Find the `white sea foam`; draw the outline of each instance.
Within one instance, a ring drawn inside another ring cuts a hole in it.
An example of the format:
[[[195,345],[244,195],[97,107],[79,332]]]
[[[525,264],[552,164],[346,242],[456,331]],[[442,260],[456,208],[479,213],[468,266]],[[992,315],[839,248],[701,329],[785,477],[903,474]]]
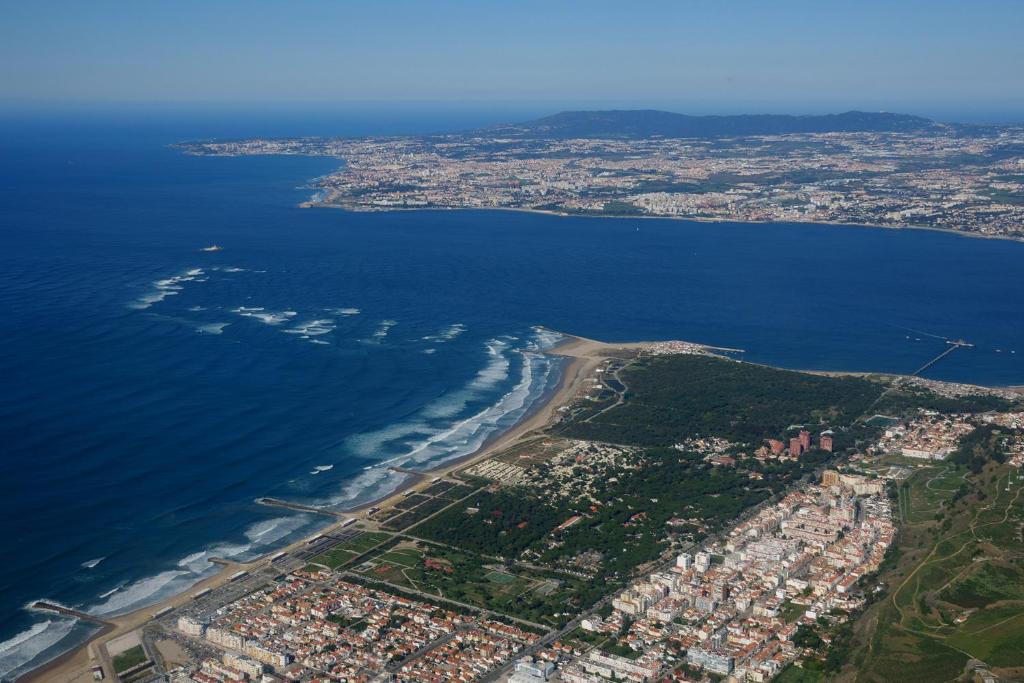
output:
[[[374,338],[382,339],[387,336],[391,328],[397,324],[397,321],[393,320],[384,320],[379,323],[377,328],[373,334]]]
[[[543,364],[544,380],[550,368],[550,361],[537,359],[535,355],[523,353],[522,379],[495,404],[439,433],[428,438],[411,450],[408,455],[409,461],[416,463],[432,462],[436,463],[470,454],[478,449],[489,436],[503,426],[510,426],[524,413],[533,392],[535,365]]]
[[[303,335],[305,337],[319,336],[330,333],[335,329],[334,320],[330,319],[316,319],[300,323],[293,327],[282,331],[286,333]]]
[[[493,435],[514,425],[544,393],[551,383],[557,360],[538,352],[556,343],[560,336],[543,334],[539,332],[525,347],[529,350],[512,349],[506,340],[491,340],[487,345],[489,362],[466,387],[426,406],[413,419],[392,425],[377,431],[355,436],[347,441],[349,448],[366,457],[390,450],[401,449],[402,453],[375,466],[347,485],[341,495],[330,502],[337,504],[355,499],[365,500],[385,494],[397,485],[394,477],[388,477],[386,467],[395,463],[412,467],[433,466],[475,452]],[[518,382],[493,403],[464,418],[451,421],[472,403],[480,401],[511,376],[513,364],[518,367]],[[375,496],[361,491],[361,487],[373,488]]]
[[[99,598],[103,599],[108,597],[119,590],[123,587],[129,582],[125,581],[120,583],[114,588],[99,595]]]
[[[201,277],[206,273],[200,268],[192,268],[169,278],[157,280],[152,283],[153,290],[131,303],[129,307],[140,310],[146,309],[153,305],[162,301],[169,296],[177,295],[184,287],[184,283],[206,280]]]
[[[248,307],[242,306],[230,311],[241,316],[255,319],[268,325],[279,325],[298,315],[296,311],[282,311],[278,312],[270,311],[262,307]]]
[[[508,356],[504,353],[509,347],[508,342],[498,339],[487,342],[487,349],[490,361],[477,375],[471,383],[470,388],[476,390],[484,390],[493,388],[508,378],[511,365]]]
[[[472,381],[463,389],[442,397],[425,407],[421,412],[422,417],[432,420],[451,417],[463,411],[469,403],[508,379],[511,369],[511,362],[508,356],[509,344],[501,339],[494,339],[487,342],[486,347],[489,359],[487,365],[479,371]]]
[[[433,335],[428,335],[421,338],[422,340],[432,342],[443,343],[454,339],[466,331],[467,327],[459,322],[444,329]]]
[[[552,330],[540,327],[533,327],[534,335],[533,339],[528,344],[529,350],[544,350],[552,348],[564,339],[564,335]]]
[[[251,545],[252,550],[260,547],[273,544],[296,532],[310,521],[308,517],[296,515],[274,518],[256,523],[248,528],[245,534]]]
[[[189,307],[187,310],[191,312],[195,312],[207,310],[206,307],[200,306],[201,305],[197,305],[195,306]]]
[[[6,679],[9,674],[32,660],[44,651],[53,646],[70,634],[75,625],[75,621],[70,619],[49,619],[35,623],[31,627],[0,643],[0,678]]]
[[[193,574],[187,570],[169,570],[119,587],[112,592],[107,593],[100,597],[101,602],[89,606],[86,611],[92,614],[103,616],[124,613],[137,606],[157,601],[162,597],[186,588],[189,584],[187,577]]]
[[[340,493],[329,500],[329,504],[337,506],[355,507],[369,501],[381,498],[400,487],[411,475],[390,470],[387,465],[381,464],[364,470],[360,475],[346,484]]]
[[[203,333],[218,335],[222,333],[224,329],[232,323],[226,322],[216,322],[218,323],[199,324],[196,329],[200,332]]]
[[[325,308],[324,310],[334,315],[343,316],[354,316],[360,314],[361,310],[358,308],[350,307],[348,308]]]
[[[177,562],[175,568],[132,582],[127,582],[99,596],[99,602],[87,607],[83,611],[101,616],[121,614],[155,602],[182,591],[216,570],[216,565],[210,562],[210,558],[244,559],[261,548],[276,543],[299,530],[310,521],[304,514],[265,520],[249,526],[244,533],[247,542],[241,543],[221,543],[187,555]]]
[[[494,389],[499,383],[508,379],[511,368],[508,343],[499,339],[493,339],[485,343],[489,361],[465,388],[441,397],[423,408],[412,420],[391,425],[380,430],[355,436],[348,443],[363,457],[372,457],[383,450],[388,443],[408,443],[415,438],[430,440],[449,428],[437,426],[437,422],[454,417],[465,410],[470,402],[480,399],[487,392]]]
[[[435,348],[426,348],[428,349],[423,349],[422,352],[423,354],[430,355],[436,353],[437,349]]]
[[[95,558],[82,563],[81,566],[84,568],[90,569],[94,568],[100,564],[106,557],[101,557],[99,558]]]
[[[323,465],[315,466],[313,470],[309,473],[314,475],[318,474],[322,472],[330,471],[335,466],[332,464],[330,465]]]

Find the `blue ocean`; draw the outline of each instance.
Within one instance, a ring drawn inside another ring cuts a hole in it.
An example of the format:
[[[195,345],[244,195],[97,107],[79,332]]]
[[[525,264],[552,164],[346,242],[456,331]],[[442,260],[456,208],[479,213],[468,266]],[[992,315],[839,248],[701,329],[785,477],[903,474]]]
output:
[[[925,373],[931,378],[995,385],[1024,384],[1024,244],[939,233],[806,225],[755,225],[654,220],[568,218],[499,211],[429,211],[361,214],[296,206],[312,194],[308,181],[341,166],[342,160],[318,158],[195,158],[170,147],[175,142],[213,137],[424,132],[495,122],[484,116],[312,116],[252,113],[125,116],[81,112],[40,118],[0,117],[0,603],[0,677],[13,677],[85,638],[88,628],[24,608],[41,597],[104,616],[129,611],[180,590],[216,570],[210,557],[257,557],[315,529],[319,519],[256,505],[262,495],[349,508],[386,493],[402,481],[391,465],[422,469],[471,452],[527,414],[557,384],[563,366],[541,352],[567,333],[608,341],[682,339],[742,349],[744,359],[794,368],[912,372],[946,348],[944,338],[965,338],[976,346],[952,353]]]

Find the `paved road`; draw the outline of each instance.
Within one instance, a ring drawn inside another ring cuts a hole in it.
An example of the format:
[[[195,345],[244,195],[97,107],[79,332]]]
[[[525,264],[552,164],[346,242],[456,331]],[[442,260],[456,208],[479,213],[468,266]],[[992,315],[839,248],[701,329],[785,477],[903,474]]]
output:
[[[727,523],[722,531],[698,544],[693,544],[678,551],[673,552],[671,558],[641,572],[640,575],[649,575],[656,572],[670,569],[674,565],[676,554],[690,552],[720,539],[743,520],[750,519],[766,507],[775,504],[785,493],[774,495],[759,504],[747,509],[744,513]],[[584,619],[595,614],[603,607],[611,602],[619,591],[615,591],[607,595],[560,629],[548,633],[535,643],[518,654],[515,659],[533,655],[540,650],[563,637],[578,627]],[[480,679],[485,683],[496,681],[512,672],[515,664],[514,659]],[[811,475],[804,475],[794,488],[808,479]]]
[[[432,650],[442,646],[454,638],[458,633],[467,631],[473,628],[480,619],[484,618],[485,614],[481,614],[479,618],[475,619],[468,624],[459,625],[456,629],[445,635],[426,644],[422,647],[398,661],[388,665],[385,670],[389,673],[396,673],[406,664],[415,660]]]
[[[478,614],[488,611],[478,606],[466,603],[447,597],[441,596],[395,584],[376,578],[370,578],[350,571],[346,571],[342,574],[359,582],[367,581],[389,587],[400,592],[417,595],[429,602],[436,602],[441,601],[450,603],[466,609]],[[546,631],[549,627],[541,624],[503,614],[503,617],[535,629],[541,629]]]

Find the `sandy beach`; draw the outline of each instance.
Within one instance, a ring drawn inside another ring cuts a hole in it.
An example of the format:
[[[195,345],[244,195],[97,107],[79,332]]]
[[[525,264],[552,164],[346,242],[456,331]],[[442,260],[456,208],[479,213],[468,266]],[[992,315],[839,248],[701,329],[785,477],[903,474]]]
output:
[[[365,521],[370,507],[388,508],[404,498],[408,491],[427,487],[431,479],[446,476],[475,462],[486,458],[545,428],[554,421],[560,408],[570,403],[599,365],[610,355],[618,352],[638,350],[650,344],[646,342],[611,344],[564,334],[565,339],[546,353],[568,358],[559,383],[542,404],[514,426],[489,441],[471,455],[447,462],[437,468],[409,478],[402,486],[384,498],[370,502],[348,511],[350,516]],[[91,668],[102,663],[108,676],[112,674],[106,649],[106,644],[145,625],[158,612],[188,603],[195,592],[224,585],[238,570],[254,571],[266,565],[271,555],[300,548],[313,536],[341,529],[341,520],[308,536],[249,563],[224,562],[217,573],[193,585],[185,591],[162,601],[123,615],[107,619],[108,624],[85,643],[21,677],[18,682],[49,682],[64,683],[93,681]]]
[[[650,342],[606,343],[562,333],[564,340],[545,353],[567,358],[559,384],[540,405],[511,428],[491,439],[475,452],[465,457],[450,460],[433,469],[410,475],[402,485],[386,496],[345,511],[348,516],[375,525],[368,517],[370,508],[388,509],[404,499],[409,492],[427,488],[433,479],[446,476],[532,437],[557,421],[559,409],[571,403],[584,387],[587,380],[596,376],[595,370],[611,356],[639,351],[660,344],[677,343],[688,344],[712,353],[719,351],[738,351],[690,342]],[[106,673],[111,673],[105,645],[115,639],[138,629],[152,619],[155,613],[187,603],[195,592],[224,585],[239,570],[255,571],[268,564],[270,557],[282,551],[293,551],[302,547],[314,536],[340,529],[344,520],[339,520],[284,548],[278,548],[256,560],[246,563],[222,561],[218,572],[174,596],[136,611],[105,620],[106,624],[89,641],[25,675],[18,681],[50,681],[61,683],[93,681],[91,668],[102,662]],[[811,373],[834,376],[850,375],[863,376],[877,373],[803,370]]]

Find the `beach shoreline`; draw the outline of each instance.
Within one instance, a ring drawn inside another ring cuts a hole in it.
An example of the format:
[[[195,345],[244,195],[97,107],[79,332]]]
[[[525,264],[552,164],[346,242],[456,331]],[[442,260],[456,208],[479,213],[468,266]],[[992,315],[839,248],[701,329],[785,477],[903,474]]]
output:
[[[475,461],[511,445],[526,433],[545,426],[551,417],[549,408],[563,400],[563,395],[572,383],[568,378],[576,373],[578,360],[569,358],[562,368],[562,373],[556,386],[531,409],[524,414],[520,420],[505,430],[488,437],[478,449],[470,453],[446,460],[428,469],[413,471],[401,469],[409,477],[393,490],[378,497],[349,508],[341,508],[340,512],[351,515],[363,515],[372,507],[384,507],[393,501],[405,497],[406,492],[428,479],[445,476],[469,465]],[[542,352],[549,355],[562,355],[557,351],[566,341]]]
[[[625,353],[634,353],[661,344],[680,343],[689,345],[711,355],[722,356],[715,351],[738,351],[694,342],[635,342],[607,343],[559,332],[563,340],[542,353],[566,358],[558,383],[538,405],[512,426],[488,439],[473,453],[446,461],[433,468],[409,474],[394,490],[375,499],[341,511],[347,517],[321,527],[316,531],[283,547],[276,548],[253,560],[244,562],[218,561],[219,571],[172,596],[120,616],[103,618],[110,623],[86,641],[16,679],[18,683],[53,681],[61,683],[84,683],[92,680],[91,667],[110,658],[105,653],[105,643],[142,627],[158,612],[186,604],[196,592],[219,587],[229,582],[235,573],[241,571],[253,572],[267,565],[273,555],[302,548],[312,538],[341,529],[346,520],[353,518],[376,527],[369,514],[371,508],[385,509],[406,498],[409,492],[427,487],[433,479],[448,476],[514,445],[534,437],[556,423],[560,409],[572,403],[588,379],[596,376],[595,370],[611,357]],[[793,369],[794,372],[838,376],[899,376],[887,373],[805,370]],[[1019,386],[998,389],[1024,392]],[[997,389],[973,385],[980,389]]]
[[[367,523],[370,508],[387,508],[405,498],[408,492],[428,485],[431,479],[449,475],[510,446],[531,434],[552,424],[560,408],[572,401],[586,380],[607,356],[617,350],[634,350],[647,346],[648,342],[609,344],[559,332],[564,339],[543,353],[566,358],[558,383],[538,405],[515,424],[486,441],[473,453],[447,461],[435,467],[407,477],[396,489],[376,499],[342,511],[349,517]],[[239,571],[255,571],[266,565],[271,557],[281,552],[291,552],[304,546],[311,538],[340,529],[345,520],[339,519],[296,541],[268,552],[253,560],[244,562],[223,561],[216,572],[172,596],[121,615],[103,618],[109,623],[80,644],[17,678],[18,683],[40,682],[81,683],[93,680],[91,668],[109,659],[105,650],[106,643],[142,627],[161,611],[186,604],[196,592],[223,586]]]

